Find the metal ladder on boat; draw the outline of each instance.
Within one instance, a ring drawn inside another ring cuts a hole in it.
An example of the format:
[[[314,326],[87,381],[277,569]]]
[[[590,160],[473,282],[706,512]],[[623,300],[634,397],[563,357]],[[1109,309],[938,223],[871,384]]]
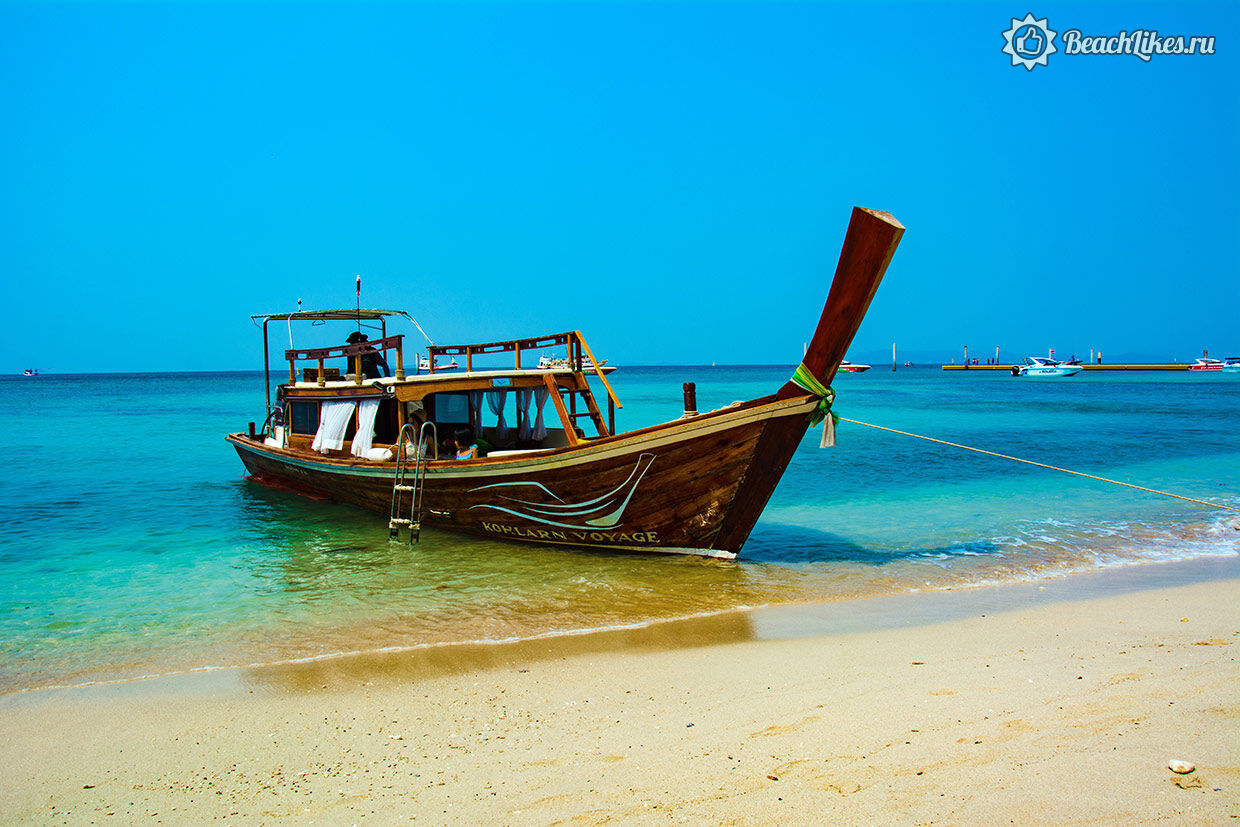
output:
[[[401,526],[408,527],[410,545],[419,539],[420,529],[422,493],[427,462],[420,449],[428,429],[432,439],[432,444],[437,444],[437,431],[434,423],[429,421],[422,424],[420,431],[415,432],[414,423],[407,423],[402,426],[397,443],[397,462],[395,471],[389,525],[389,540],[397,540]]]

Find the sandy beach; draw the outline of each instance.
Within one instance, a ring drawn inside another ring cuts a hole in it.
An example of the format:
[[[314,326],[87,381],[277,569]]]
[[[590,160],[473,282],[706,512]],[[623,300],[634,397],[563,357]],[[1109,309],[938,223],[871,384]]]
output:
[[[1240,817],[1240,579],[1223,580],[1081,598],[1070,583],[1053,584],[1046,600],[1026,599],[1047,586],[1001,587],[830,607],[838,617],[891,617],[905,606],[932,606],[927,620],[879,623],[871,631],[798,625],[796,612],[725,616],[578,638],[381,655],[7,696],[1,700],[0,823],[117,823],[512,824],[703,823],[1095,824],[1130,823],[1221,824]],[[1191,762],[1195,771],[1179,776],[1167,768],[1171,758]]]

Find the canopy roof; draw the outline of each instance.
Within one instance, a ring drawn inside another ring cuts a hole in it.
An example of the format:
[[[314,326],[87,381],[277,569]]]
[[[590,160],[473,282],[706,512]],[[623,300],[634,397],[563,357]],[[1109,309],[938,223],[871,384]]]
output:
[[[335,310],[305,311],[252,315],[251,319],[255,322],[276,320],[341,321],[350,321],[359,319],[372,320],[379,320],[389,316],[402,316],[409,317],[407,311],[376,309],[341,309]]]

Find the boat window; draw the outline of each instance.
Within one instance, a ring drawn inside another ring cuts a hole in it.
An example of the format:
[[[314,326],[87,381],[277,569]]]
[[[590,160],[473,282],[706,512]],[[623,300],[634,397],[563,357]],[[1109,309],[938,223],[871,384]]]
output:
[[[291,401],[290,406],[290,415],[291,433],[300,434],[314,435],[317,431],[319,423],[319,403],[315,401]]]
[[[470,424],[470,407],[467,393],[460,393],[442,393],[432,394],[426,397],[426,405],[430,419],[438,424]]]

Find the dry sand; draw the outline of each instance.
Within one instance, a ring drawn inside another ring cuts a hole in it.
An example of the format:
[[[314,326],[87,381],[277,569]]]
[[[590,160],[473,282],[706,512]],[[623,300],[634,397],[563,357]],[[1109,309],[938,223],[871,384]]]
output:
[[[946,595],[957,618],[919,626],[758,641],[763,619],[738,615],[609,636],[365,658],[10,696],[0,700],[0,823],[67,823],[526,824],[685,823],[1211,824],[1240,823],[1239,579],[1088,599],[979,612],[976,597]],[[1182,777],[1167,770],[1168,759],[1192,761],[1197,770]],[[1003,589],[987,589],[989,604],[1004,602]]]

